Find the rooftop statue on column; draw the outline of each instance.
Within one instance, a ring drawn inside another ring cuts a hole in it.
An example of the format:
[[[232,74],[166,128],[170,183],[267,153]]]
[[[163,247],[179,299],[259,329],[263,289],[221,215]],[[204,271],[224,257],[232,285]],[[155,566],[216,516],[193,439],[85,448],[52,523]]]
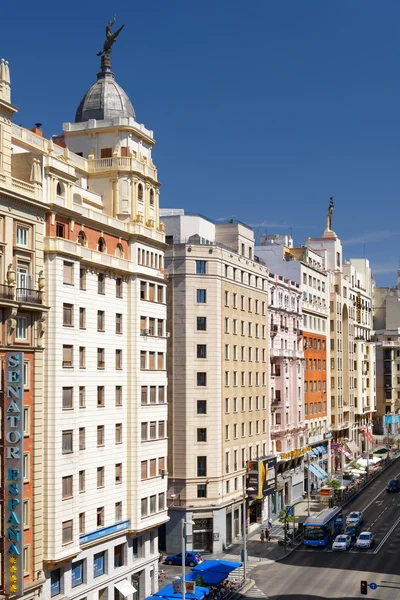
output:
[[[332,227],[332,218],[334,206],[334,201],[333,197],[330,197],[329,207],[328,208],[326,222],[326,227],[324,232],[323,237],[336,237],[336,234],[333,232]]]

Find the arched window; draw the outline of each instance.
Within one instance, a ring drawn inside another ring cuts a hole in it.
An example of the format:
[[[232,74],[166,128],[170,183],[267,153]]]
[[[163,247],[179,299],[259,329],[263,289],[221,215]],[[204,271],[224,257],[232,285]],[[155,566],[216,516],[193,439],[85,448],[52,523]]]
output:
[[[56,191],[56,195],[62,197],[64,197],[65,189],[64,185],[60,182],[57,182]]]
[[[281,452],[282,448],[282,444],[281,440],[276,440],[276,451],[277,453]]]
[[[103,237],[100,237],[98,241],[98,251],[103,253],[106,252],[106,243]]]
[[[86,237],[85,233],[81,230],[78,234],[77,243],[81,246],[86,246]]]
[[[144,201],[143,200],[143,188],[142,184],[139,184],[138,187],[138,200]]]
[[[122,258],[124,254],[123,252],[123,248],[121,244],[119,243],[118,243],[115,250],[115,255],[116,257],[120,257]]]
[[[82,205],[82,198],[80,194],[74,193],[73,196],[73,203],[77,204]]]
[[[150,189],[150,206],[154,206],[154,190],[152,189]]]

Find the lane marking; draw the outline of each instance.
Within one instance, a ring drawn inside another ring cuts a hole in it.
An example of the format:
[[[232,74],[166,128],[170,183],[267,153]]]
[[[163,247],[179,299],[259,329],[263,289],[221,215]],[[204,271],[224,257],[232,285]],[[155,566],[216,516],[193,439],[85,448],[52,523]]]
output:
[[[379,497],[386,489],[387,486],[385,486],[367,505],[362,509],[362,513],[363,512],[369,508]],[[393,478],[397,478],[396,479],[400,476],[400,472]]]
[[[374,551],[374,554],[377,554],[386,541],[397,526],[398,525],[400,521],[400,516],[395,523],[387,533],[382,540],[378,546]]]

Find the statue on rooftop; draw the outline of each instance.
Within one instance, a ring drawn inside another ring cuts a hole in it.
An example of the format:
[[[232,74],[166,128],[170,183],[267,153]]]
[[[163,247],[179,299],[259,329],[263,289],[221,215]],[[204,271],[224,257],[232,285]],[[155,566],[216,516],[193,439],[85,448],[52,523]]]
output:
[[[113,19],[107,24],[106,29],[106,40],[103,46],[103,50],[98,53],[97,52],[97,56],[107,55],[111,53],[112,46],[115,42],[124,25],[122,25],[119,29],[112,33],[112,27],[116,20],[116,15],[114,15]]]
[[[332,217],[334,206],[334,202],[333,197],[330,197],[330,201],[328,210],[327,215],[326,225],[326,229],[331,231],[332,229]]]

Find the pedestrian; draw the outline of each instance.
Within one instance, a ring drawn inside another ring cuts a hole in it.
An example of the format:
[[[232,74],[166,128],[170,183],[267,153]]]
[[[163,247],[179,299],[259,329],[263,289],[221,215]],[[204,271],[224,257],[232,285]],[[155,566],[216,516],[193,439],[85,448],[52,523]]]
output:
[[[260,534],[260,538],[261,542],[264,542],[265,538],[265,534],[263,530],[261,530]]]
[[[270,531],[272,528],[272,520],[270,516],[268,519],[268,527]]]
[[[269,529],[268,528],[266,532],[267,533],[267,537],[266,538],[268,543],[271,539],[271,530]]]

